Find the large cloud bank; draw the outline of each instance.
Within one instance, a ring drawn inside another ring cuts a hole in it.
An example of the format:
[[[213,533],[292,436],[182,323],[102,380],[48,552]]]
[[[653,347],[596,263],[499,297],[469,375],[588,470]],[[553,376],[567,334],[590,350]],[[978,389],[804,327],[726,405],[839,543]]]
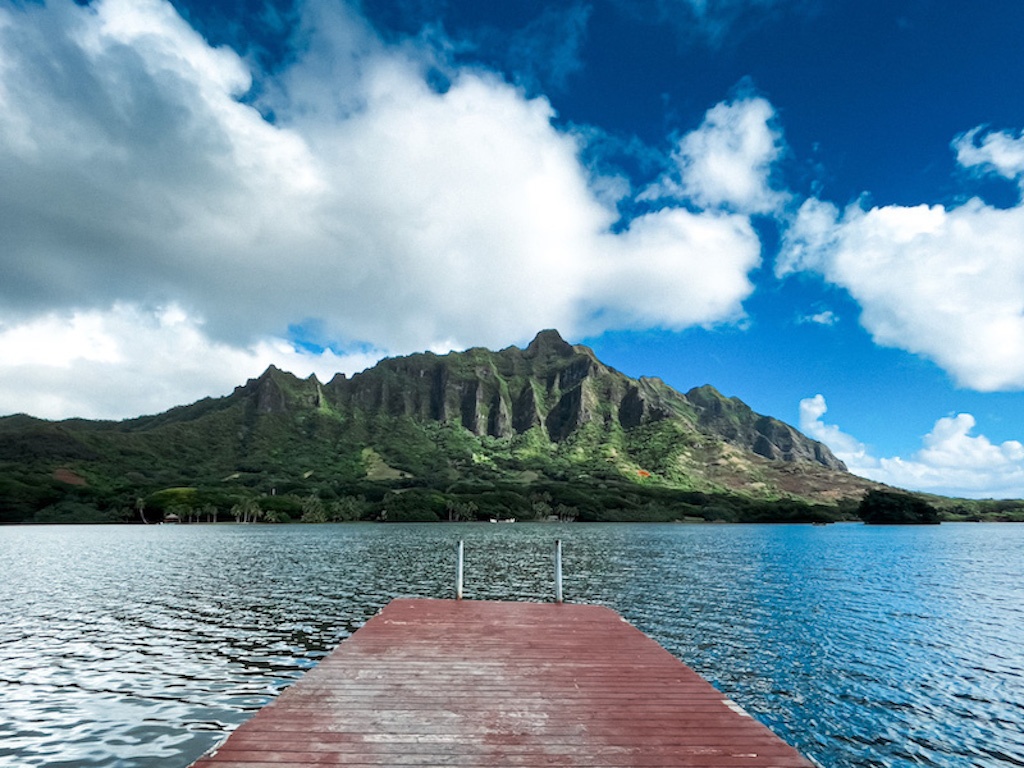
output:
[[[270,350],[281,350],[294,370],[357,369],[367,363],[366,349],[395,352],[523,341],[542,327],[557,327],[570,336],[634,327],[682,328],[737,320],[752,286],[748,274],[760,264],[761,245],[748,217],[777,201],[767,183],[778,142],[767,102],[753,98],[724,103],[680,143],[681,181],[676,195],[623,225],[598,192],[618,181],[592,177],[579,159],[581,137],[555,128],[548,100],[531,98],[487,70],[447,68],[448,88],[430,87],[429,68],[442,66],[434,52],[411,45],[387,47],[351,12],[333,3],[309,2],[294,60],[284,71],[260,76],[260,98],[247,104],[254,71],[234,50],[212,47],[163,0],[101,0],[87,7],[59,1],[42,6],[0,5],[0,226],[6,239],[0,255],[0,348],[24,348],[23,340],[48,329],[38,353],[9,357],[0,367],[0,411],[30,410],[40,416],[124,416],[229,388],[267,363]],[[79,382],[51,398],[31,396],[25,382]],[[290,342],[297,327],[328,353],[306,356]],[[103,344],[83,348],[77,343],[84,323]],[[224,361],[214,372],[193,363],[213,356]],[[167,400],[136,394],[169,388]]]

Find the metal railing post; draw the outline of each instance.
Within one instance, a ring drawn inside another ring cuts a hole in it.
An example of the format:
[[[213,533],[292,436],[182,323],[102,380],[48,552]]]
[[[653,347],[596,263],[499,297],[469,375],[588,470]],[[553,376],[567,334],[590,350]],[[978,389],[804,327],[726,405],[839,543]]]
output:
[[[554,557],[555,569],[555,599],[558,604],[563,603],[562,572],[562,554],[561,539],[555,541],[555,553]]]
[[[460,601],[463,597],[464,552],[464,540],[459,540],[457,547],[457,556],[455,582],[456,599]]]

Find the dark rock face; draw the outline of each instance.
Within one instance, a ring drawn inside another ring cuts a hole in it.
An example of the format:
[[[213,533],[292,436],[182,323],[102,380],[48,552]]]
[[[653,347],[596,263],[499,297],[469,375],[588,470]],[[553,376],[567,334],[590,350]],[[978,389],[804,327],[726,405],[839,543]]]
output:
[[[527,382],[522,388],[518,396],[513,403],[511,427],[515,433],[523,433],[542,424],[535,391],[531,382]]]
[[[582,387],[576,386],[561,396],[555,405],[549,412],[545,422],[549,436],[552,440],[561,442],[566,439],[583,424],[587,416],[584,406]]]
[[[508,437],[512,435],[512,417],[506,399],[501,397],[497,392],[490,403],[487,427],[487,434],[493,437]]]
[[[261,413],[284,413],[287,409],[287,400],[285,394],[271,376],[267,376],[259,382],[256,393],[256,410]]]
[[[618,414],[619,422],[623,428],[628,429],[639,426],[642,423],[646,405],[640,394],[639,388],[635,386],[630,386],[619,405]]]

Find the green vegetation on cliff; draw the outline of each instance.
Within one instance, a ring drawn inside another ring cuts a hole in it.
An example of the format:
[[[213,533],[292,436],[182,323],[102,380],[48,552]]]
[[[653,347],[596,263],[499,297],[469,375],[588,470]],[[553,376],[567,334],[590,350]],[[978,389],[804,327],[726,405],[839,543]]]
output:
[[[185,521],[469,520],[476,519],[819,521],[854,518],[861,496],[876,485],[848,473],[826,447],[706,385],[683,395],[656,379],[632,379],[602,364],[588,348],[568,345],[555,331],[544,331],[526,349],[474,350],[440,356],[427,353],[385,360],[364,373],[323,384],[271,368],[230,395],[123,422],[44,421],[21,415],[0,419],[0,522],[155,521],[172,514]]]

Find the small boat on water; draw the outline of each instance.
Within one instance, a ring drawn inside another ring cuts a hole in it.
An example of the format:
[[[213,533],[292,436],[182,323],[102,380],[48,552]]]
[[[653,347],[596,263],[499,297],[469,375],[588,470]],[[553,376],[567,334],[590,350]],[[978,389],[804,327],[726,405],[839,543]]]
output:
[[[507,518],[503,519],[499,518],[490,518],[489,523],[515,523],[517,518]]]

